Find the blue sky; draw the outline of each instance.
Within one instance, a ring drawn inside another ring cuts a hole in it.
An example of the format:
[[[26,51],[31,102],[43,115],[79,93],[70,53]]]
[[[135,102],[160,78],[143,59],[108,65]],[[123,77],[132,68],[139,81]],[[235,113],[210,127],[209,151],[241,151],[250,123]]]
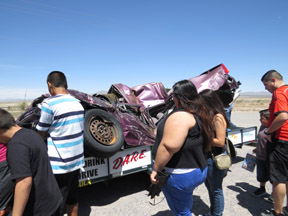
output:
[[[26,98],[33,98],[47,92],[46,79],[48,73],[54,70],[63,71],[67,76],[69,87],[88,93],[95,93],[101,90],[108,90],[112,83],[122,83],[131,87],[150,82],[161,82],[168,88],[181,79],[193,77],[223,62],[229,70],[231,75],[242,82],[240,88],[242,92],[253,91],[264,91],[260,78],[268,69],[276,69],[288,80],[287,74],[288,44],[288,0],[154,0],[77,0],[0,0],[0,70],[1,76],[0,99],[11,98],[23,98],[26,93]]]

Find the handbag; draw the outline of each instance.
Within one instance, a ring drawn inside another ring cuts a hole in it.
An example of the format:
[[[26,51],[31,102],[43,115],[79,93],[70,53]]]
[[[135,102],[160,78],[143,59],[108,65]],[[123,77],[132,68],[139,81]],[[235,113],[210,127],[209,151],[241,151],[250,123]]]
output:
[[[232,164],[232,162],[230,150],[229,143],[228,139],[225,139],[226,144],[227,148],[227,153],[222,153],[216,156],[211,152],[213,160],[214,160],[216,167],[220,170],[225,170],[230,168]]]
[[[165,185],[170,175],[164,168],[162,171],[158,170],[157,172],[156,179],[159,180],[158,184],[151,184],[149,188],[149,192],[148,196],[152,196],[151,197],[152,200],[155,196],[159,196],[159,195],[161,191],[161,188]]]

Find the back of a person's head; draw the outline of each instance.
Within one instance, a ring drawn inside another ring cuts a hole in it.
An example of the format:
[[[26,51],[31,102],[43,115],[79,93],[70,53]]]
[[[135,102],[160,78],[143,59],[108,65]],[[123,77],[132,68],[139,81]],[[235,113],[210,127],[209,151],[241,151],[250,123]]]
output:
[[[205,89],[199,93],[205,104],[209,109],[213,110],[214,114],[221,112],[221,111],[225,109],[223,108],[224,106],[220,98],[217,94],[217,93],[210,89]]]
[[[266,117],[264,118],[269,119],[270,114],[269,109],[266,109],[259,111],[260,115]]]
[[[261,81],[263,82],[267,82],[274,78],[275,79],[279,80],[283,80],[283,77],[278,71],[274,70],[270,70],[268,71],[262,76]]]
[[[5,129],[3,130],[9,129],[16,124],[14,117],[7,111],[1,108],[0,109],[0,129]]]
[[[197,103],[200,97],[194,84],[189,80],[183,80],[176,82],[173,86],[173,95],[178,99],[179,103],[179,105],[183,108],[193,108]]]
[[[50,83],[55,87],[62,87],[66,89],[67,89],[67,81],[66,77],[64,73],[60,71],[52,71],[52,73],[51,71],[47,77],[47,84],[48,82]]]
[[[229,122],[225,113],[223,102],[222,103],[221,99],[216,92],[210,89],[205,89],[199,93],[201,98],[205,105],[207,110],[211,110],[209,111],[213,113],[213,116],[218,113],[222,114],[225,119],[228,128],[230,126]]]

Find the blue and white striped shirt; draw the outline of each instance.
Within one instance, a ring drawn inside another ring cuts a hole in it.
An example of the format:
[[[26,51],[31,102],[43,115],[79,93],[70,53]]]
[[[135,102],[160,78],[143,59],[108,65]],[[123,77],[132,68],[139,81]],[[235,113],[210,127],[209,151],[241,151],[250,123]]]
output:
[[[47,141],[48,147],[48,153],[50,160],[51,166],[54,174],[59,174],[68,173],[81,168],[84,164],[83,132],[84,128],[84,110],[82,106],[79,101],[70,95],[58,95],[47,98],[43,101],[41,111],[41,116],[38,124],[36,127],[37,130],[42,131],[48,131],[48,137]]]

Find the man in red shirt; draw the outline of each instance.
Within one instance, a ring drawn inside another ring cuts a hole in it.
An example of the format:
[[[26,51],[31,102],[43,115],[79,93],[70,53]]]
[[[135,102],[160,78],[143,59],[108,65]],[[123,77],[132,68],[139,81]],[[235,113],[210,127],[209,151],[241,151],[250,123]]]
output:
[[[262,213],[262,216],[284,215],[283,212],[284,210],[286,216],[287,206],[282,209],[283,204],[286,192],[286,186],[288,190],[288,120],[288,85],[285,85],[282,75],[275,70],[270,70],[265,73],[261,79],[264,85],[266,90],[273,94],[269,108],[270,116],[267,130],[264,132],[267,136],[268,141],[270,141],[269,148],[267,148],[269,156],[270,174],[269,178],[273,185],[274,210],[269,213]]]

